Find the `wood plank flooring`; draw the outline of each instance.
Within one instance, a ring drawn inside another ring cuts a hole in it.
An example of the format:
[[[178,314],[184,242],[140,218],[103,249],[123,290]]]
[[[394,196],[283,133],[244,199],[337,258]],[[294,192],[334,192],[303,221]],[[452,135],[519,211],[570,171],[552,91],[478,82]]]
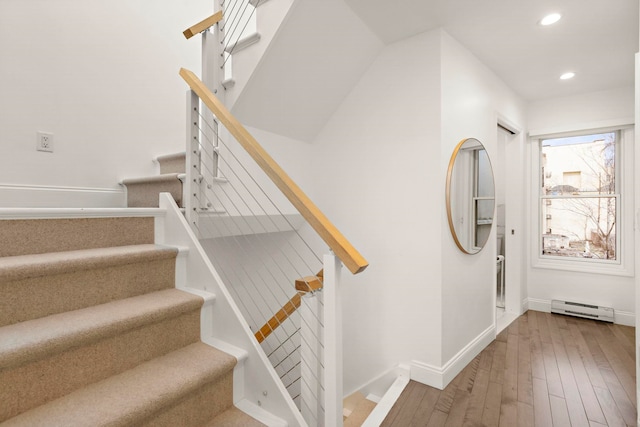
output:
[[[530,426],[535,427],[636,426],[635,345],[635,328],[529,310],[509,326],[484,350],[442,391],[411,380],[381,426]]]

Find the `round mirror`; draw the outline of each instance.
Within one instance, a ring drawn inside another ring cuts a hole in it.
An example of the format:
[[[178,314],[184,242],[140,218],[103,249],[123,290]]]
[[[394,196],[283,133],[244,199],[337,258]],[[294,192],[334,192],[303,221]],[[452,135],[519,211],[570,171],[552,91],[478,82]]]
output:
[[[446,205],[449,225],[454,241],[461,251],[468,254],[474,254],[480,251],[486,243],[490,234],[493,222],[495,203],[494,177],[489,157],[485,148],[480,141],[474,138],[470,138],[461,140],[453,151],[448,167],[446,185]]]

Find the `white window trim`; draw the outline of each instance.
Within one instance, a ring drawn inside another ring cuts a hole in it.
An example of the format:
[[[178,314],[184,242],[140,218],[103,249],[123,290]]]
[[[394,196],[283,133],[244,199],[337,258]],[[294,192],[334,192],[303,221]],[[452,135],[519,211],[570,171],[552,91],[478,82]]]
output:
[[[591,274],[600,274],[633,277],[634,273],[634,225],[633,200],[634,192],[633,188],[634,178],[633,174],[634,164],[634,126],[618,126],[609,128],[602,128],[569,132],[530,136],[530,156],[531,160],[530,195],[531,210],[530,225],[530,250],[532,267],[536,268],[579,272]],[[556,258],[542,255],[541,241],[542,229],[542,213],[540,203],[540,140],[555,137],[560,137],[611,132],[618,131],[620,138],[616,162],[616,167],[619,171],[619,195],[620,223],[616,225],[617,244],[619,258],[615,261],[602,261],[598,260],[560,257]]]

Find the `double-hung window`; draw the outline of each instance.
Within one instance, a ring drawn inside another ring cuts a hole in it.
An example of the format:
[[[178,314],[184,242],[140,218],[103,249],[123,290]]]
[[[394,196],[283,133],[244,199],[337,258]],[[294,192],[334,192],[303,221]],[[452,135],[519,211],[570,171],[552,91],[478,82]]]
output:
[[[538,207],[539,217],[537,257],[539,266],[574,269],[621,269],[624,249],[621,233],[624,218],[622,145],[623,131],[616,130],[571,136],[539,138],[539,180]]]

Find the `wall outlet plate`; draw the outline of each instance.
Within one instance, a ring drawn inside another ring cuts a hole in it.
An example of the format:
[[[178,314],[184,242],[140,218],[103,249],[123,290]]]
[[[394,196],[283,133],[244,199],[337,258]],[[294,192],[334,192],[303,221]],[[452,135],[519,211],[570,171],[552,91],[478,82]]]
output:
[[[53,152],[53,133],[45,132],[37,132],[36,151]]]

